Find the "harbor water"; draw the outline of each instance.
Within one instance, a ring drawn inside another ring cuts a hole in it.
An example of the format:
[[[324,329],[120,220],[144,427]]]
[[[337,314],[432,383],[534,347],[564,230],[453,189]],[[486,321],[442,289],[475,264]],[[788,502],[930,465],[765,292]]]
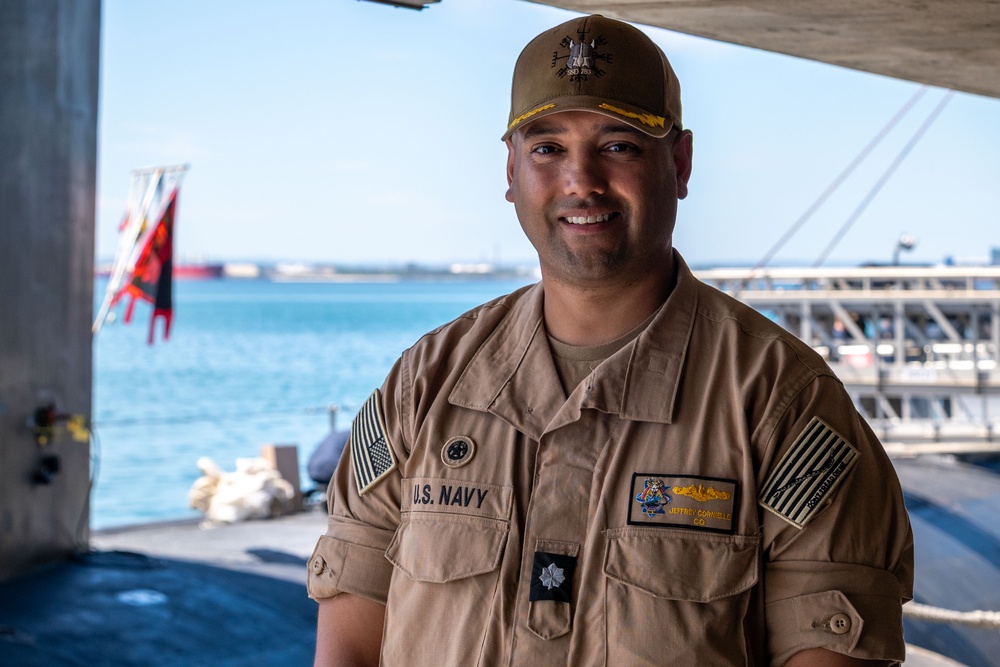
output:
[[[180,281],[175,284],[173,329],[169,341],[161,341],[162,322],[157,322],[157,341],[151,346],[146,343],[151,308],[137,303],[133,323],[126,325],[119,320],[107,324],[94,338],[93,468],[95,476],[90,520],[93,529],[200,516],[188,507],[187,492],[200,474],[196,464],[199,457],[209,457],[226,470],[234,470],[236,458],[257,456],[263,443],[298,445],[303,488],[311,487],[304,467],[310,453],[330,430],[329,405],[339,406],[337,428],[348,428],[355,411],[381,382],[400,353],[424,333],[483,302],[528,283],[524,281],[475,280],[450,282],[310,283],[229,280]],[[105,280],[96,281],[95,298],[103,296]]]

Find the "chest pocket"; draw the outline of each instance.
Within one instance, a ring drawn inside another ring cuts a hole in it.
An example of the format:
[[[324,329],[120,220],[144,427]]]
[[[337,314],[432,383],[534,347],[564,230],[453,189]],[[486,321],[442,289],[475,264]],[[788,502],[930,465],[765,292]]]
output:
[[[509,522],[501,519],[443,513],[403,512],[399,526],[385,554],[394,567],[388,598],[386,624],[388,629],[397,624],[401,631],[387,631],[384,636],[382,665],[477,665],[480,661],[480,651],[488,625],[499,578],[499,572],[509,531]]]
[[[740,665],[749,663],[744,627],[751,591],[759,576],[759,536],[732,536],[671,529],[625,527],[606,531],[608,542],[605,561],[609,664],[662,665],[665,657],[683,662],[683,658],[698,658],[698,664]]]
[[[432,583],[447,583],[495,571],[500,565],[509,529],[507,520],[439,513],[404,513],[403,518],[386,553],[386,557],[412,581]]]

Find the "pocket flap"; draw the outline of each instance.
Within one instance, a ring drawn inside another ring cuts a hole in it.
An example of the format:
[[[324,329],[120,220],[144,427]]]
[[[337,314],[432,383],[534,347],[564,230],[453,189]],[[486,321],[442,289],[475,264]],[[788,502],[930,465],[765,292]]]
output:
[[[752,587],[758,581],[758,556],[759,536],[720,535],[667,529],[629,527],[609,530],[605,533],[608,538],[604,569],[607,576],[624,584],[637,588],[659,598],[706,602],[734,595]]]
[[[470,516],[440,514],[416,516],[405,514],[386,552],[387,559],[414,581],[444,583],[482,574],[496,570],[500,564],[509,528],[509,522]]]

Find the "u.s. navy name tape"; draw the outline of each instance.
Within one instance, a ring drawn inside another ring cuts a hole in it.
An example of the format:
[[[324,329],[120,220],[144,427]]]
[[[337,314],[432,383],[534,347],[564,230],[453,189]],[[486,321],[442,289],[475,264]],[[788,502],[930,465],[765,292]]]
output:
[[[758,500],[766,508],[798,527],[802,528],[815,514],[823,499],[835,489],[858,459],[859,453],[850,443],[820,418],[814,416],[781,459],[761,489]]]
[[[381,393],[377,388],[366,401],[353,421],[351,432],[351,461],[359,494],[364,495],[396,468],[397,464],[387,434],[382,409]]]

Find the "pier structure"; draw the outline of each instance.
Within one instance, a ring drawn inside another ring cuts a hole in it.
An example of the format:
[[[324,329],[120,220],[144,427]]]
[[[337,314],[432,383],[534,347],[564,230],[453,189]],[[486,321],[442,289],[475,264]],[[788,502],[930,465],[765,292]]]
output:
[[[89,432],[92,398],[93,260],[94,256],[101,9],[100,0],[0,0],[0,582],[85,547],[89,537],[89,498],[92,471]]]
[[[716,269],[696,272],[701,280],[732,295],[781,324],[820,353],[844,383],[860,411],[890,451],[954,453],[1000,452],[1000,266],[962,267],[938,266],[876,266],[856,268],[806,268]]]

